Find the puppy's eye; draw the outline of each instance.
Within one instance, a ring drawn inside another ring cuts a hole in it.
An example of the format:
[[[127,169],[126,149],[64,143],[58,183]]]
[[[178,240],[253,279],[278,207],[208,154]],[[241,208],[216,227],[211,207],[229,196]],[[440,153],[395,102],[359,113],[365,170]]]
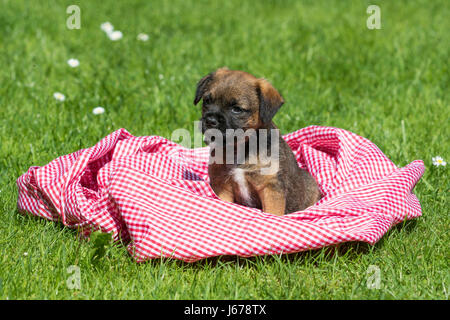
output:
[[[206,104],[211,104],[212,102],[212,98],[210,94],[208,94],[204,96],[203,99],[203,103]]]
[[[238,106],[234,106],[231,108],[231,112],[235,114],[239,114],[243,112],[245,110],[243,109]]]

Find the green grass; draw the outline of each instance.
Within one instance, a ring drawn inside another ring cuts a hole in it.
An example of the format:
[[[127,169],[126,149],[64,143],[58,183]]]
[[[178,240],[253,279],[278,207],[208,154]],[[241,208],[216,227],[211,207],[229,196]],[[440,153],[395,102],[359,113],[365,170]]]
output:
[[[449,190],[448,167],[433,167],[431,157],[439,155],[449,162],[449,8],[448,1],[200,1],[196,0],[158,1],[48,1],[0,0],[0,299],[449,299]],[[287,102],[273,120],[286,133],[311,124],[341,127],[368,138],[400,167],[416,159],[423,159],[427,168],[415,191],[422,205],[423,216],[393,228],[375,245],[355,244],[284,256],[214,259],[192,264],[160,259],[137,265],[121,245],[109,246],[106,255],[97,261],[91,260],[93,243],[78,240],[76,232],[54,223],[19,214],[16,208],[17,194],[15,179],[33,165],[43,165],[57,157],[92,145],[112,131],[123,127],[135,135],[159,135],[169,138],[175,129],[186,128],[193,132],[193,121],[199,118],[200,110],[192,105],[196,82],[205,74],[221,66],[244,70],[269,79],[282,93]],[[77,3],[81,9],[81,30],[66,29],[66,6]],[[367,30],[368,4],[378,4],[381,9],[382,30]],[[125,35],[120,41],[111,42],[100,29],[100,23],[109,21]],[[81,274],[81,290],[69,289],[66,282],[71,275],[66,269],[72,265],[79,266]],[[368,289],[371,265],[380,268],[380,289]],[[79,68],[69,68],[66,61],[73,57],[81,61]],[[94,116],[91,109],[99,105],[107,109],[104,115]],[[62,104],[53,98],[53,92],[63,92],[67,99]],[[139,32],[150,34],[149,42],[136,41]]]

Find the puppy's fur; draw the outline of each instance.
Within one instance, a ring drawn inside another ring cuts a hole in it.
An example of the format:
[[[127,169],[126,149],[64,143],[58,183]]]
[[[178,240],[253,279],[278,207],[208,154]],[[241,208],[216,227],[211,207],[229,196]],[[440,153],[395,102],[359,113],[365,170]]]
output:
[[[212,189],[223,200],[261,209],[265,212],[280,215],[302,210],[312,205],[320,199],[321,195],[317,184],[313,177],[305,170],[299,168],[293,152],[281,136],[278,129],[271,120],[284,101],[279,93],[267,80],[255,77],[249,73],[221,68],[198,81],[194,102],[195,106],[203,98],[202,113],[202,130],[205,135],[205,142],[214,144],[216,148],[219,144],[208,135],[208,129],[214,129],[222,132],[224,137],[232,130],[243,129],[246,138],[237,141],[233,138],[231,148],[225,148],[225,142],[222,147],[223,163],[210,163],[208,168]],[[267,168],[267,162],[263,162],[263,154],[270,156],[272,144],[271,139],[274,131],[278,137],[275,141],[279,147],[279,157],[271,160],[277,162],[274,170],[262,173],[262,169]],[[240,145],[244,149],[244,162],[234,161],[230,165],[225,159],[232,152],[231,156],[235,161],[238,157],[237,150]],[[254,138],[259,141],[256,152],[250,150],[249,141]],[[267,132],[267,143],[261,144],[262,131]],[[212,148],[212,157],[216,150]]]

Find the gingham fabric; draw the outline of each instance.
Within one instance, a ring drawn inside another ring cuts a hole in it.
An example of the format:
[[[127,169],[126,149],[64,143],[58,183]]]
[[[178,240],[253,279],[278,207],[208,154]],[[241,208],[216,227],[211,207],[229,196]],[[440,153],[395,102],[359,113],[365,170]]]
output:
[[[302,211],[279,217],[260,210],[222,201],[215,194],[210,186],[207,172],[208,148],[187,149],[159,136],[134,137],[124,129],[117,130],[104,138],[94,146],[58,158],[43,167],[34,166],[18,178],[18,206],[20,210],[78,229],[86,235],[94,229],[112,233],[115,240],[124,240],[131,255],[139,262],[163,256],[192,262],[209,257],[223,255],[237,255],[245,257],[257,255],[289,253],[313,249],[349,241],[361,241],[374,244],[395,224],[421,215],[421,205],[412,190],[424,172],[424,162],[417,160],[402,168],[395,166],[372,142],[351,132],[331,127],[311,126],[283,136],[294,152],[300,166],[309,170],[318,182],[324,197],[316,204]]]

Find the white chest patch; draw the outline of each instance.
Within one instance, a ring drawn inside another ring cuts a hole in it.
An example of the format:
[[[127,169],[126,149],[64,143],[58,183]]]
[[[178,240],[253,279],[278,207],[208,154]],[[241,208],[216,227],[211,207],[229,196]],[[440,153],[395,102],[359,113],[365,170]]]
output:
[[[245,178],[245,170],[240,168],[235,168],[232,173],[233,179],[239,187],[240,194],[243,199],[247,204],[251,204],[251,199],[247,182]]]

